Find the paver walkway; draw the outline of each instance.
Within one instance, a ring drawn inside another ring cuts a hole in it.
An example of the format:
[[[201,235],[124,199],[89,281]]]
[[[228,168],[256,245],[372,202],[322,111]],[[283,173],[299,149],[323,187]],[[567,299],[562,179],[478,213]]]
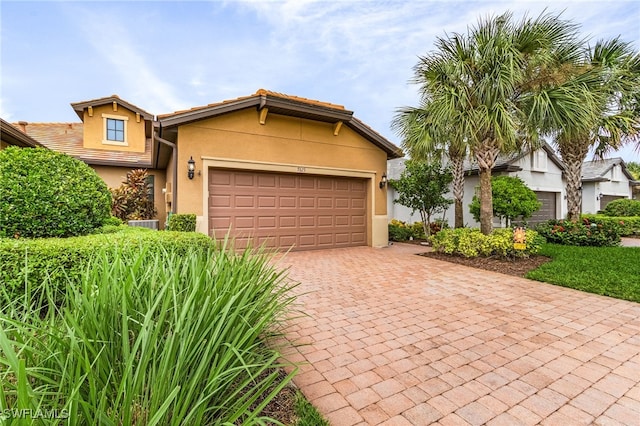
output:
[[[640,425],[640,304],[627,302],[413,255],[423,247],[399,244],[381,250],[368,247],[289,253],[278,265],[290,268],[289,277],[300,282],[298,304],[307,316],[293,320],[286,337],[300,345],[287,354],[288,360],[307,361],[294,381],[318,410],[335,426],[364,425],[453,425],[457,424],[488,425]]]

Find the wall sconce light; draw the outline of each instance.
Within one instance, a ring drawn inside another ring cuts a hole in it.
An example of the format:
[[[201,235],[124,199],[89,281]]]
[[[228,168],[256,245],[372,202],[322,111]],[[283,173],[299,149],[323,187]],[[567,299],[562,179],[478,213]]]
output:
[[[188,161],[188,177],[189,179],[193,179],[194,177],[195,166],[195,162],[191,156],[189,160]]]
[[[381,189],[385,187],[387,184],[387,177],[386,173],[384,173],[381,178],[381,180],[379,184],[379,186]]]
[[[596,198],[597,200],[601,200],[604,194],[603,193],[599,193],[597,197]]]

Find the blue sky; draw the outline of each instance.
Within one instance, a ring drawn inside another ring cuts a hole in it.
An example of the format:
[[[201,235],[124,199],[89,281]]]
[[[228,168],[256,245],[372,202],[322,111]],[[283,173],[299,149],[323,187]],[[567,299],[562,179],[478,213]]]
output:
[[[388,126],[399,107],[418,104],[417,87],[408,83],[418,56],[432,51],[436,37],[455,32],[463,32],[479,18],[511,10],[519,18],[525,13],[536,15],[546,8],[580,24],[584,35],[594,40],[619,36],[640,48],[640,2],[619,0],[599,1],[476,1],[458,2],[436,1],[351,1],[327,0],[177,2],[159,1],[95,2],[91,1],[43,2],[15,2],[3,0],[0,4],[0,116],[9,121],[51,122],[79,120],[68,103],[117,94],[122,98],[156,115],[251,94],[260,88],[344,105],[359,118],[396,144],[401,142]],[[627,161],[640,161],[640,153],[628,147],[611,156],[621,156]]]

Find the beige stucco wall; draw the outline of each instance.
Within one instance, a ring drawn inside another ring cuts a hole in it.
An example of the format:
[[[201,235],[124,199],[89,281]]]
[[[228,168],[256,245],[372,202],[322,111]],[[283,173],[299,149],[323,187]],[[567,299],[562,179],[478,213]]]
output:
[[[130,152],[145,152],[145,123],[143,117],[137,117],[135,112],[129,110],[117,104],[117,111],[115,111],[112,105],[95,106],[91,117],[87,108],[84,110],[83,143],[84,148],[111,150]],[[110,118],[125,119],[127,145],[103,143],[105,136],[105,121],[103,115],[107,115]]]
[[[160,228],[163,229],[166,218],[167,212],[165,200],[165,196],[162,191],[166,184],[165,170],[155,169],[147,169],[149,175],[154,175],[154,199],[157,212],[155,219],[159,219]],[[132,168],[108,166],[90,165],[105,182],[109,188],[114,188],[119,187],[126,179],[126,175]]]
[[[254,109],[249,109],[181,126],[178,131],[178,213],[195,213],[200,219],[199,230],[206,232],[206,201],[208,168],[227,165],[233,168],[240,167],[249,169],[343,176],[363,177],[369,180],[369,197],[370,205],[368,221],[369,244],[376,246],[387,245],[386,189],[377,187],[381,177],[386,171],[386,153],[345,125],[340,130],[338,136],[334,136],[333,124],[273,114],[268,114],[265,125],[259,124],[259,113]],[[191,156],[196,162],[194,180],[189,180],[187,176],[187,162]]]

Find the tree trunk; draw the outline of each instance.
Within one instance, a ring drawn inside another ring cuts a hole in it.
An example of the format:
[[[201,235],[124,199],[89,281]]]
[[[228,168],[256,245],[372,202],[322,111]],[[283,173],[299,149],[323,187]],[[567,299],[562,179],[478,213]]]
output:
[[[567,217],[569,220],[576,221],[580,219],[582,203],[582,184],[581,180],[582,172],[582,165],[587,156],[588,150],[574,145],[567,147],[560,147],[560,152],[563,161],[566,167],[565,171],[566,181],[566,192],[568,212]]]
[[[464,227],[463,199],[464,195],[464,157],[451,157],[450,159],[452,166],[452,173],[453,179],[452,186],[452,190],[454,198],[455,218],[455,228],[460,228]]]
[[[481,232],[485,235],[491,234],[492,230],[493,210],[491,180],[491,169],[481,169],[479,174],[480,178],[480,226]]]
[[[490,235],[492,231],[493,209],[491,179],[491,173],[500,150],[496,147],[493,139],[487,137],[482,142],[475,152],[475,156],[479,166],[480,188],[480,218],[481,232],[486,235]]]

